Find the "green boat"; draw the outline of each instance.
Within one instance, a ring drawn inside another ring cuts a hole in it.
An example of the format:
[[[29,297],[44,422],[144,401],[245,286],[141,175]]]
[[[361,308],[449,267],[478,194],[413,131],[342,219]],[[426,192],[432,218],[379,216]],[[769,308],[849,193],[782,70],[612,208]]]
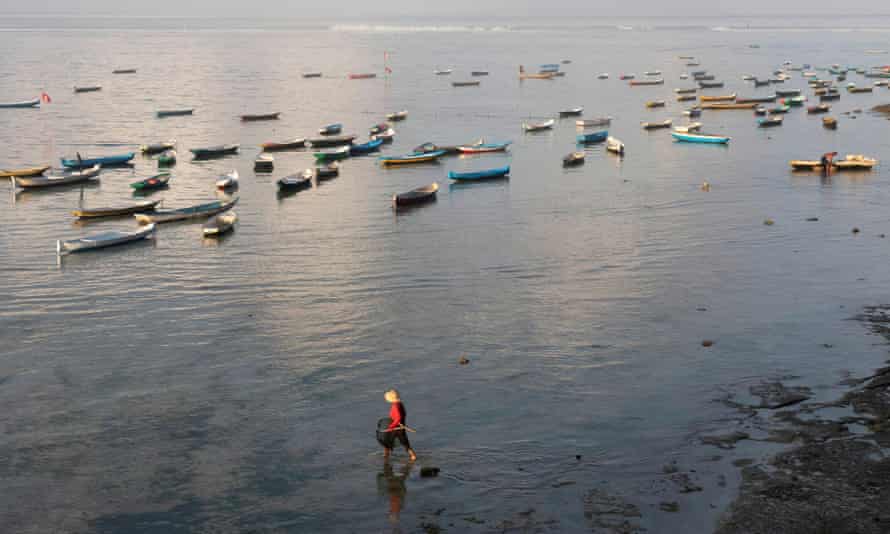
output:
[[[767,109],[767,114],[774,114],[772,115],[786,113],[790,111],[790,106],[786,105],[782,105],[777,107]]]
[[[798,96],[796,97],[789,97],[781,99],[780,103],[784,104],[786,106],[799,107],[803,105],[806,101],[806,96]]]
[[[177,153],[173,150],[167,150],[158,156],[157,161],[159,167],[167,167],[175,165],[177,157]]]
[[[129,184],[131,188],[138,191],[144,191],[163,188],[167,186],[171,176],[169,173],[161,173],[137,182]]]
[[[324,152],[318,152],[314,154],[315,159],[319,162],[323,162],[340,160],[348,158],[350,155],[350,146],[345,146],[335,150]]]

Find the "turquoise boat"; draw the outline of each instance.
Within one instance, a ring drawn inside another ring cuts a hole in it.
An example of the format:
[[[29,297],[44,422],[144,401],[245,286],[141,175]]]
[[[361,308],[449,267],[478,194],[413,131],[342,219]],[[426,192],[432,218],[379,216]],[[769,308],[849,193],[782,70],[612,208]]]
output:
[[[507,176],[510,171],[510,166],[504,166],[504,167],[472,172],[459,173],[451,171],[448,175],[449,179],[460,181],[482,180],[502,178]]]
[[[132,152],[120,155],[94,158],[81,158],[71,159],[61,158],[62,167],[79,169],[92,167],[96,165],[100,165],[104,167],[124,165],[128,163],[135,157],[135,153]]]
[[[594,132],[587,134],[581,134],[577,136],[577,142],[580,144],[593,143],[604,142],[608,137],[608,133],[607,129],[602,131]]]
[[[713,135],[700,133],[699,134],[689,133],[683,133],[674,131],[671,136],[678,141],[694,143],[715,144],[728,144],[731,138],[727,137]]]

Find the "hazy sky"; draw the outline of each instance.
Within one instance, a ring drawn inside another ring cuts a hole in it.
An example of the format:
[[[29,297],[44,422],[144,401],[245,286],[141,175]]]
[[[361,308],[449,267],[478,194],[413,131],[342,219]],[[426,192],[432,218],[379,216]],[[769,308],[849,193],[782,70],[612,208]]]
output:
[[[144,1],[122,0],[0,0],[0,13],[30,14],[45,13],[75,14],[197,16],[302,17],[323,18],[346,16],[353,18],[372,18],[402,14],[413,17],[436,14],[463,17],[500,15],[510,17],[537,16],[563,17],[582,16],[671,16],[694,15],[707,16],[788,13],[812,14],[836,11],[836,4],[823,0],[787,0],[777,4],[770,0],[749,0],[745,2],[716,2],[710,0],[549,0],[545,2],[534,0],[341,0],[334,2],[320,2],[316,0],[263,0],[259,2],[250,2],[243,0],[156,0]],[[890,6],[886,0],[850,0],[844,3],[844,13],[862,15],[870,13],[890,13]]]

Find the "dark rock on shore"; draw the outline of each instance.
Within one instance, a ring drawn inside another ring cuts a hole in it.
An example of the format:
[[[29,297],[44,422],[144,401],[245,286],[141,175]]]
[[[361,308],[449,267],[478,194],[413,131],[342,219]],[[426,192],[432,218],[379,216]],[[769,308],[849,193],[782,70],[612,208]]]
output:
[[[716,446],[723,449],[732,449],[738,441],[739,441],[751,438],[746,432],[735,431],[730,433],[721,435],[705,436],[701,437],[701,442],[706,445]]]
[[[761,397],[761,404],[757,408],[777,409],[787,407],[808,400],[811,396],[811,392],[809,388],[801,387],[788,388],[779,382],[770,382],[750,387],[750,393],[754,396]]]

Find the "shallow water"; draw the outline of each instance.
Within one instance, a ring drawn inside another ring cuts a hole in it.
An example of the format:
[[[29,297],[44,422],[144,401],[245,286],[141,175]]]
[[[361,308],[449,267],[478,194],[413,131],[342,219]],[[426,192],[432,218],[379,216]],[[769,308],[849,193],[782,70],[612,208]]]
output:
[[[714,31],[629,22],[635,30],[535,25],[522,29],[432,31],[258,22],[108,21],[17,19],[0,31],[0,100],[24,100],[46,90],[54,102],[40,110],[0,111],[0,165],[12,167],[71,155],[120,153],[144,143],[176,138],[181,155],[169,190],[154,194],[168,209],[215,199],[214,176],[236,167],[242,174],[238,228],[221,242],[203,241],[197,223],[163,225],[155,242],[67,258],[57,266],[54,240],[135,225],[129,218],[77,226],[68,213],[78,204],[79,189],[14,194],[0,183],[0,345],[0,522],[15,532],[412,531],[431,519],[460,531],[489,530],[503,520],[526,520],[564,531],[585,530],[582,496],[594,486],[646,503],[662,498],[648,484],[670,457],[693,462],[695,437],[727,412],[714,398],[753,377],[794,374],[811,384],[834,384],[842,371],[872,368],[883,353],[850,317],[864,304],[887,302],[887,182],[887,170],[824,177],[788,173],[787,161],[835,150],[888,158],[887,121],[867,114],[848,120],[837,112],[886,103],[890,92],[844,96],[832,106],[841,128],[823,131],[819,118],[797,109],[780,129],[757,130],[749,111],[705,112],[706,130],[733,136],[730,147],[675,145],[666,131],[644,133],[638,121],[666,117],[682,120],[672,92],[685,68],[677,55],[693,55],[728,84],[724,92],[755,93],[740,76],[769,73],[786,59],[815,64],[888,64],[888,56],[864,53],[883,46],[890,22],[868,21],[874,31],[826,33],[798,28]],[[385,170],[371,157],[345,161],[340,178],[280,200],[273,181],[310,165],[310,151],[275,154],[276,173],[255,176],[251,165],[259,142],[305,135],[332,121],[361,136],[387,112],[409,109],[387,153],[402,153],[427,140],[449,145],[480,138],[515,141],[510,154],[444,159],[440,164]],[[574,119],[562,120],[552,132],[523,135],[520,124],[581,104],[588,116],[613,115],[612,133],[628,145],[622,160],[593,145],[583,167],[563,171],[560,158],[574,148]],[[419,479],[419,466],[405,471],[402,452],[388,472],[373,437],[376,420],[388,412],[381,392],[397,386],[406,402],[420,463],[443,469],[438,479]],[[83,193],[88,206],[115,204],[131,198],[128,183],[154,172],[153,162],[137,156],[135,168],[110,171]],[[683,515],[644,509],[642,523],[654,532],[707,531],[719,511],[700,501],[684,502]],[[396,216],[389,207],[391,194],[434,181],[443,185],[436,203]],[[495,167],[510,162],[509,181],[449,187],[446,171]],[[516,82],[515,68],[562,60],[573,59],[563,80]],[[190,164],[187,148],[241,142],[239,157]],[[663,87],[629,88],[616,76],[658,68],[668,81]],[[385,50],[395,73],[388,79],[347,81],[346,72],[382,71]],[[241,124],[237,114],[283,111],[278,122]],[[451,88],[471,70],[491,70],[479,88]],[[156,120],[157,108],[197,107],[196,116]],[[71,86],[103,84],[101,93],[73,95]],[[664,111],[646,111],[643,101],[669,99]],[[112,68],[138,67],[137,75],[111,76]],[[324,79],[302,80],[307,70],[324,70]],[[431,72],[454,66],[450,79]],[[784,87],[806,87],[797,76]]]

